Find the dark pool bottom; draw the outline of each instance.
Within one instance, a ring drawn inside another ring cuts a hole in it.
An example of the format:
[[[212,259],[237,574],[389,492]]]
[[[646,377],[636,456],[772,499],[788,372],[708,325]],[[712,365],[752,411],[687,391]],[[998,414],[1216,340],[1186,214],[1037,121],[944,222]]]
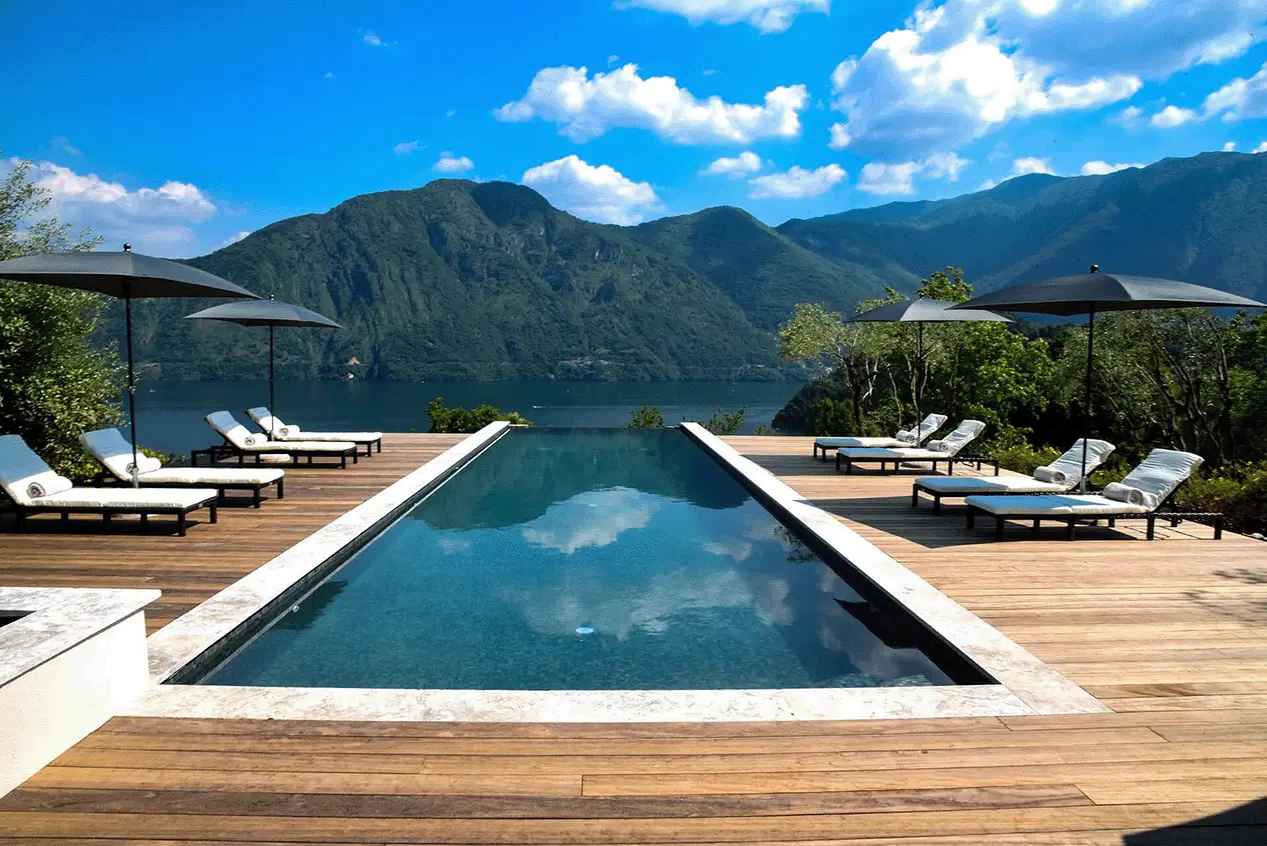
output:
[[[900,610],[866,601],[752,497],[747,489],[679,430],[512,430],[431,494],[204,680],[209,684],[424,689],[687,689],[860,687],[980,683],[979,675],[938,651],[918,623]]]

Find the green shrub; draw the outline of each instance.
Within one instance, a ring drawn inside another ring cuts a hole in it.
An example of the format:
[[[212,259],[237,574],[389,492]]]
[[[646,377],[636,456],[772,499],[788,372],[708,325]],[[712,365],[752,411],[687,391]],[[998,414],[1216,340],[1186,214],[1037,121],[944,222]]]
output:
[[[649,429],[664,428],[665,424],[663,416],[658,407],[650,407],[644,404],[641,409],[632,412],[631,428],[640,429]]]
[[[1047,446],[1036,449],[1028,444],[1018,444],[1009,446],[995,448],[992,452],[991,457],[998,459],[1001,468],[1028,475],[1032,474],[1037,467],[1049,464],[1062,454],[1053,447]]]
[[[496,421],[506,421],[514,425],[532,426],[531,422],[515,412],[505,412],[490,405],[485,404],[469,410],[458,407],[448,408],[444,406],[442,397],[437,397],[428,405],[428,413],[431,423],[430,433],[473,433]]]
[[[810,434],[816,436],[852,436],[856,434],[853,421],[851,405],[847,399],[822,398],[813,404],[811,416]]]
[[[742,427],[746,416],[746,407],[733,412],[725,412],[718,410],[706,421],[700,422],[703,427],[715,435],[723,436],[737,434]]]
[[[1207,474],[1197,473],[1179,489],[1176,498],[1177,505],[1184,510],[1218,512],[1225,516],[1225,525],[1229,530],[1242,533],[1267,533],[1267,461],[1253,464],[1233,466]]]

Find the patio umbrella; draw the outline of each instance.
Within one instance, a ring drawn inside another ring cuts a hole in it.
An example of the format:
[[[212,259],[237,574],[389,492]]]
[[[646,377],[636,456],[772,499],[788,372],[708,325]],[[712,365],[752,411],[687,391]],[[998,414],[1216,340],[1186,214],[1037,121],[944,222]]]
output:
[[[257,298],[250,291],[212,274],[181,263],[134,253],[126,243],[122,252],[71,252],[26,256],[0,262],[0,278],[96,292],[124,300],[128,373],[128,396],[132,454],[132,483],[136,488],[138,457],[132,334],[132,300],[138,298],[209,297],[240,298]]]
[[[930,298],[910,300],[891,303],[869,310],[850,319],[848,323],[882,322],[915,323],[918,327],[918,345],[917,368],[921,366],[924,356],[924,324],[929,323],[962,322],[1011,322],[1009,319],[985,310],[950,310],[954,303]],[[916,443],[920,443],[921,425],[919,391],[915,390],[912,397],[917,421]],[[918,386],[919,376],[916,372],[916,382]]]
[[[339,324],[313,311],[291,304],[277,301],[271,298],[267,300],[259,299],[246,302],[230,303],[211,307],[187,316],[186,319],[200,320],[205,319],[232,323],[244,326],[269,326],[269,376],[270,386],[269,409],[272,414],[271,420],[276,421],[274,362],[275,327],[279,326],[332,328],[341,329]],[[269,438],[273,438],[275,422],[270,425]]]
[[[1091,434],[1091,398],[1095,316],[1099,312],[1195,307],[1264,307],[1263,303],[1214,289],[1180,281],[1100,273],[1097,265],[1092,265],[1088,273],[1025,283],[982,295],[952,308],[957,310],[982,308],[1063,316],[1087,314],[1089,331],[1085,386],[1086,436]],[[1086,473],[1087,443],[1084,437],[1080,489],[1085,492],[1087,485]]]

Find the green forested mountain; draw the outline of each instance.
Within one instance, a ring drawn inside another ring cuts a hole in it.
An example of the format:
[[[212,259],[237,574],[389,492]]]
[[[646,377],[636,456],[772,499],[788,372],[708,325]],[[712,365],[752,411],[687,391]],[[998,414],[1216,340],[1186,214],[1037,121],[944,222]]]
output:
[[[533,190],[512,184],[441,180],[419,189],[355,197],[327,213],[284,220],[192,263],[266,294],[316,309],[344,323],[346,331],[284,330],[278,332],[279,372],[290,378],[339,376],[351,369],[358,377],[401,380],[533,378],[773,378],[780,372],[772,333],[800,301],[818,301],[845,312],[886,285],[909,291],[931,270],[959,265],[979,291],[1044,276],[1078,272],[1094,261],[1106,270],[1191,280],[1262,299],[1267,291],[1267,155],[1211,153],[1102,176],[1065,178],[1037,175],[1016,178],[992,189],[944,201],[893,204],[768,227],[740,209],[724,207],[624,228],[587,223],[553,208]],[[262,374],[267,332],[201,323],[193,327],[178,319],[201,305],[188,300],[138,304],[138,355],[172,378],[215,378]]]

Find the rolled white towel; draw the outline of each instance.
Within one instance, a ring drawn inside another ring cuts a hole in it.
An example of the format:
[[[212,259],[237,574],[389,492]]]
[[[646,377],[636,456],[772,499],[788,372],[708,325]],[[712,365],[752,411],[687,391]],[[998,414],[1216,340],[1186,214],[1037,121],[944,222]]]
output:
[[[27,490],[27,494],[30,498],[35,499],[43,497],[48,495],[48,492],[44,486],[36,481],[28,485]]]
[[[1115,482],[1106,485],[1102,495],[1107,498],[1137,506],[1143,506],[1153,510],[1159,504],[1156,496],[1147,492],[1119,483]]]
[[[253,446],[257,443],[257,439],[254,435],[248,434],[243,437],[243,446]]]
[[[1063,471],[1049,466],[1041,466],[1035,469],[1032,475],[1036,480],[1048,483],[1064,485],[1068,483],[1068,477]]]
[[[937,439],[928,442],[927,449],[934,452],[945,453],[950,453],[953,447],[944,440]]]
[[[293,435],[298,435],[300,431],[300,427],[292,424],[278,427],[276,430],[277,434],[283,437],[289,437]]]
[[[126,469],[129,475],[132,473],[135,467],[139,466],[138,472],[141,474],[152,472],[161,468],[162,464],[161,460],[140,454],[138,454],[138,461],[136,466],[132,462],[128,462]]]
[[[898,431],[896,434],[895,439],[904,443],[912,444],[916,444],[916,434],[915,432],[903,429]]]

